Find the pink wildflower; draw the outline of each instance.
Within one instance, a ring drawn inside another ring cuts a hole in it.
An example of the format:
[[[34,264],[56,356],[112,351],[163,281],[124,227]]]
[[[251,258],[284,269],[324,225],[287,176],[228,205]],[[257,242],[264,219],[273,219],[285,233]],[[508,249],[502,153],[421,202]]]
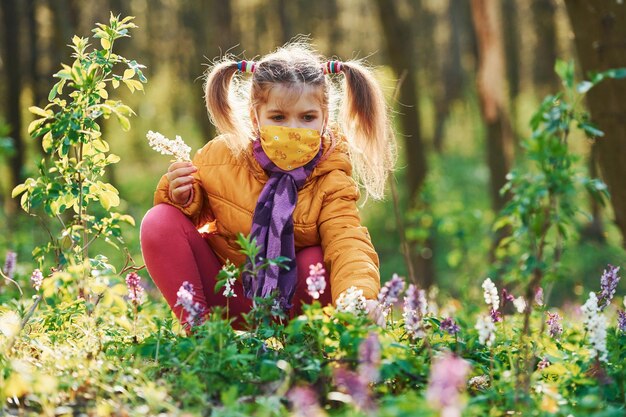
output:
[[[8,251],[6,254],[5,262],[3,270],[4,273],[8,278],[13,279],[14,277],[16,266],[17,257],[17,253],[13,251]]]
[[[39,290],[42,284],[43,278],[44,278],[42,273],[39,269],[35,269],[32,274],[30,279],[33,286],[36,291],[40,291]]]
[[[620,276],[618,274],[621,267],[616,267],[609,264],[608,266],[608,270],[609,271],[605,270],[601,278],[601,290],[600,294],[598,298],[600,311],[604,310],[610,303],[616,291],[617,285],[620,280]]]
[[[381,362],[381,345],[376,333],[370,332],[367,337],[367,338],[362,341],[359,347],[359,373],[366,381],[373,383],[377,381],[379,377],[379,369]]]
[[[177,301],[175,306],[182,306],[183,308],[188,314],[187,322],[192,326],[194,326],[199,318],[203,314],[204,310],[200,303],[192,301],[195,294],[192,284],[187,281],[185,281],[178,290],[177,295]]]
[[[341,367],[335,369],[333,373],[336,385],[350,396],[355,406],[360,410],[371,411],[375,409],[375,405],[370,390],[368,381],[359,374]]]
[[[432,407],[440,411],[442,416],[451,417],[460,417],[464,406],[462,403],[460,395],[466,386],[466,378],[470,368],[469,363],[465,360],[450,353],[446,353],[443,357],[436,359],[431,368],[430,378],[426,393],[426,398]]]
[[[561,317],[557,312],[553,313],[547,312],[548,319],[547,317],[546,323],[549,327],[549,333],[552,338],[558,338],[562,334],[563,330],[561,323]]]
[[[386,283],[380,291],[378,298],[378,300],[385,315],[387,315],[390,309],[394,304],[398,302],[400,294],[404,290],[405,286],[405,282],[403,278],[399,277],[397,274],[393,274],[392,278]]]
[[[450,318],[447,318],[440,322],[440,329],[446,332],[451,335],[455,335],[460,331],[460,327],[455,323],[454,319]]]
[[[287,393],[287,399],[291,402],[293,409],[293,417],[324,417],[327,415],[319,405],[317,395],[315,391],[309,387],[300,386],[296,386]]]
[[[626,333],[626,312],[622,310],[618,310],[618,330],[623,333]]]
[[[131,302],[136,305],[142,304],[144,300],[144,290],[141,284],[141,279],[139,275],[134,272],[130,272],[125,279],[129,293],[128,297]]]

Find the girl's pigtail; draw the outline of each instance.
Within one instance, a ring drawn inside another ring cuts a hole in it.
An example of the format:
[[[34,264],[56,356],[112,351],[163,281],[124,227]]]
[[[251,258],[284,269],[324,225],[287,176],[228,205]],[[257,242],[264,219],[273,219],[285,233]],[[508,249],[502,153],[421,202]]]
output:
[[[240,112],[232,108],[241,105],[236,102],[241,100],[237,95],[237,88],[231,88],[235,74],[238,70],[237,62],[230,60],[226,60],[215,65],[208,74],[206,78],[205,89],[205,100],[207,109],[212,122],[220,133],[229,135],[229,139],[227,142],[233,151],[237,154],[246,147],[249,142],[249,130],[246,129],[246,123],[237,116]]]
[[[341,119],[343,127],[351,146],[350,152],[356,179],[375,200],[383,198],[387,175],[395,164],[396,150],[390,125],[387,107],[381,87],[370,70],[358,62],[351,61],[342,63],[341,69],[345,77],[345,99],[341,111]]]

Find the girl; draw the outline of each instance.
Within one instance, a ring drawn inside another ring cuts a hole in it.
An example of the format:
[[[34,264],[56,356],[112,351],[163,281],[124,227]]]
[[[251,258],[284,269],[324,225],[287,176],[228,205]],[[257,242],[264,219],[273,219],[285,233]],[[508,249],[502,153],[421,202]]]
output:
[[[378,258],[366,228],[361,225],[356,203],[359,198],[358,183],[373,198],[382,198],[387,173],[394,163],[395,150],[388,125],[387,112],[382,91],[369,70],[356,61],[344,62],[324,60],[304,43],[295,41],[255,62],[222,60],[209,71],[205,86],[206,105],[212,121],[221,134],[197,152],[192,163],[175,161],[161,179],[154,197],[155,206],[144,216],[141,227],[141,246],[148,271],[177,317],[187,323],[177,299],[177,292],[185,280],[196,290],[192,300],[204,310],[217,305],[227,305],[225,295],[214,292],[215,277],[227,259],[238,266],[245,260],[235,239],[239,233],[256,238],[261,250],[259,256],[269,260],[283,255],[291,260],[288,270],[271,267],[256,277],[244,276],[234,286],[235,297],[229,300],[229,313],[236,318],[250,309],[252,296],[266,296],[277,290],[279,303],[292,317],[300,313],[302,302],[310,303],[306,281],[310,265],[324,263],[327,288],[320,298],[322,304],[335,303],[342,293],[352,287],[363,291],[369,315],[377,322],[383,321],[376,301],[380,285]],[[329,74],[343,74],[344,82],[340,116],[335,123],[336,88]]]

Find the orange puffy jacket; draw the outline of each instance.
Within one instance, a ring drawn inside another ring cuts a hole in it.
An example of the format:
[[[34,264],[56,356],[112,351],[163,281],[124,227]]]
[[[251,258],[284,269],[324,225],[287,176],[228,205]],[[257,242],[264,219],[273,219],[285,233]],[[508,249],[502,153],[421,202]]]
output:
[[[380,288],[379,261],[368,232],[361,224],[356,203],[359,198],[359,190],[351,175],[352,169],[345,140],[341,137],[336,145],[324,137],[322,158],[298,194],[298,200],[293,215],[296,252],[303,247],[321,245],[324,255],[325,266],[330,272],[330,284],[333,304],[343,291],[352,286],[362,290],[366,299],[376,299]],[[238,232],[248,236],[251,230],[253,213],[260,193],[268,178],[254,157],[250,146],[236,158],[228,148],[225,137],[221,136],[209,142],[193,156],[193,163],[197,168],[191,201],[185,207],[173,203],[169,196],[169,184],[165,175],[161,178],[154,197],[154,204],[166,203],[177,207],[191,219],[199,230],[209,223],[214,231],[206,240],[222,263],[227,259],[240,266],[245,260],[236,241]]]

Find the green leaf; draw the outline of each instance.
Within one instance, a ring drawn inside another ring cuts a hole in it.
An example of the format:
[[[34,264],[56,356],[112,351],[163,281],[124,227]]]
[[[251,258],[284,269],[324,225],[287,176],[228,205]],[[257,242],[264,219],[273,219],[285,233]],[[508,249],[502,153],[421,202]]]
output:
[[[555,64],[555,71],[562,81],[562,82],[566,88],[571,89],[574,83],[574,68],[572,60],[568,62],[561,60],[557,60]]]
[[[127,131],[130,130],[130,122],[128,118],[118,113],[116,113],[116,116],[121,126],[123,131]]]

